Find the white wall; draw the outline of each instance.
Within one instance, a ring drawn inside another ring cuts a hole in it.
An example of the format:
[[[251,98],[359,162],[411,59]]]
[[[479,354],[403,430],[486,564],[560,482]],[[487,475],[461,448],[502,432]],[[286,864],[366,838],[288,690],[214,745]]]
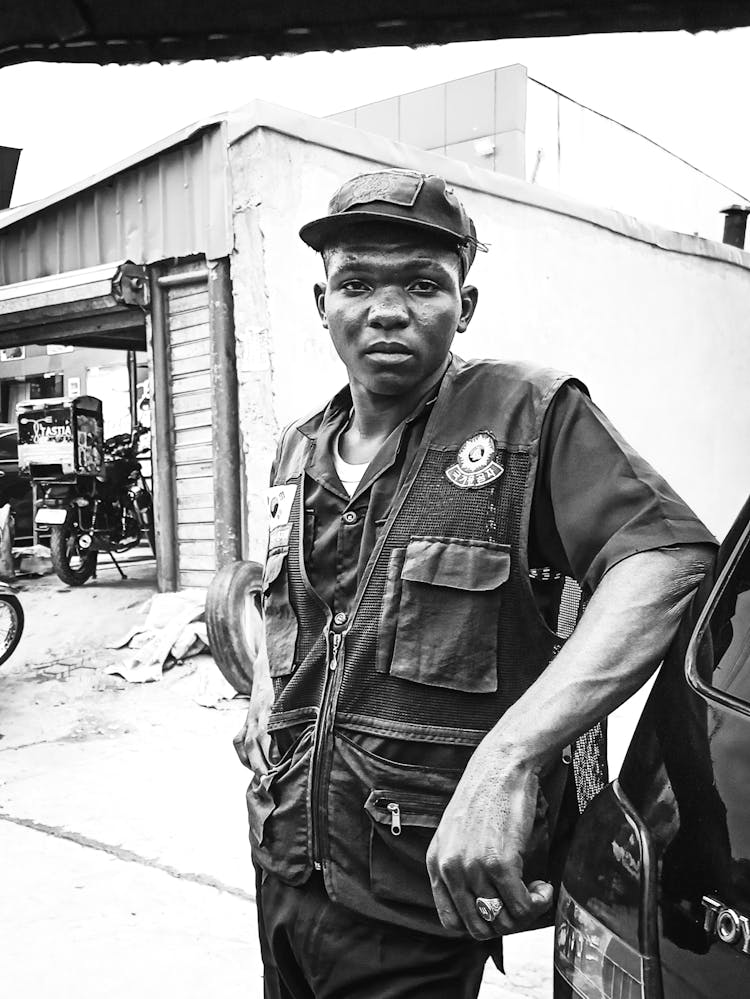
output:
[[[323,275],[320,259],[297,238],[299,225],[324,213],[328,197],[343,179],[383,163],[443,172],[454,184],[476,222],[480,238],[491,244],[490,254],[479,255],[471,276],[480,290],[480,305],[470,331],[455,342],[462,356],[523,357],[564,368],[581,377],[624,435],[667,477],[716,533],[723,533],[750,488],[750,451],[745,443],[750,422],[750,255],[723,246],[648,228],[615,213],[593,209],[520,182],[459,164],[342,126],[261,106],[257,120],[269,126],[236,128],[231,150],[235,247],[233,260],[241,415],[248,486],[250,557],[262,556],[265,521],[263,493],[279,427],[316,407],[344,382],[345,373],[316,317],[311,286]]]
[[[527,96],[528,108],[526,131],[526,178],[546,187],[586,201],[638,217],[642,221],[717,240],[722,238],[724,222],[722,210],[742,199],[738,194],[694,170],[674,156],[624,127],[590,111],[529,79]]]

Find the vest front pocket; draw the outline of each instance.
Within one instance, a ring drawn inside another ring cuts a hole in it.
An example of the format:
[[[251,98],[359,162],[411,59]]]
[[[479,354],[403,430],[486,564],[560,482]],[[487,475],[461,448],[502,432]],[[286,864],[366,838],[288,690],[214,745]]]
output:
[[[326,802],[324,842],[328,859],[324,863],[326,885],[333,899],[368,917],[439,935],[456,936],[441,926],[432,895],[426,863],[426,852],[445,808],[461,776],[461,771],[401,763],[375,755],[340,732],[335,738]]]
[[[393,789],[372,789],[363,807],[371,819],[369,858],[371,889],[378,898],[388,901],[433,908],[434,901],[426,865],[426,853],[447,803],[446,799],[419,793],[410,793]]]
[[[388,651],[389,624],[393,642],[389,671],[391,675],[415,682],[469,692],[490,693],[498,689],[498,624],[503,584],[510,578],[510,546],[480,541],[450,538],[414,537],[404,549],[395,549],[391,554],[386,592],[381,615],[382,638],[379,647],[379,668],[383,668]]]
[[[263,578],[263,610],[270,675],[276,677],[291,674],[294,669],[294,655],[298,632],[298,622],[290,601],[288,577],[286,565],[288,549],[281,548],[270,552],[267,558]]]
[[[309,861],[306,819],[307,815],[306,799],[312,753],[312,729],[307,729],[297,742],[289,748],[280,761],[266,773],[254,775],[246,796],[251,844],[254,858],[264,870],[276,874],[286,883],[299,884],[309,876],[311,866]]]

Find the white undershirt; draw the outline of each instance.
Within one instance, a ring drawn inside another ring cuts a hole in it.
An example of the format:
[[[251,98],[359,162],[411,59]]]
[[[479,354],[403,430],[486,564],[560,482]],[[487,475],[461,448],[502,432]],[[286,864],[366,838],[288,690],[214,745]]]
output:
[[[369,462],[353,464],[347,462],[341,457],[339,448],[341,432],[336,437],[333,449],[333,456],[334,466],[338,476],[347,493],[350,497],[354,494],[369,465]]]

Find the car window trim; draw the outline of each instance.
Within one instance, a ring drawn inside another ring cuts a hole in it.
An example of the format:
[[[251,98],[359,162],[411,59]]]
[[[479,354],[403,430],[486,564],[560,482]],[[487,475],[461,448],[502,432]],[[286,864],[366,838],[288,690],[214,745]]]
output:
[[[698,665],[698,652],[709,624],[710,618],[723,595],[730,577],[750,541],[750,520],[719,576],[699,617],[687,648],[685,659],[685,676],[688,683],[700,696],[722,708],[750,717],[750,702],[720,690],[711,683],[706,683],[699,674]]]

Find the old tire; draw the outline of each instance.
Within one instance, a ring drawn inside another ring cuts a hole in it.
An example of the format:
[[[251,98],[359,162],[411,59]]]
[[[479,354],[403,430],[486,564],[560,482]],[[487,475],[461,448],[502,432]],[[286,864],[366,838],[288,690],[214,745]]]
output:
[[[98,552],[90,550],[84,553],[78,549],[74,533],[70,525],[52,526],[50,537],[50,551],[52,564],[56,574],[63,582],[70,586],[81,586],[95,573]],[[78,559],[75,565],[71,563],[72,558]]]
[[[207,592],[205,613],[210,651],[222,674],[238,693],[249,695],[252,691],[254,656],[247,639],[246,624],[250,601],[259,601],[261,589],[263,569],[259,563],[250,561],[239,561],[226,566],[219,570],[213,578]]]
[[[0,593],[0,619],[4,622],[7,617],[7,629],[0,627],[0,665],[4,663],[14,652],[20,640],[24,626],[24,612],[21,604],[17,597],[6,593]]]

